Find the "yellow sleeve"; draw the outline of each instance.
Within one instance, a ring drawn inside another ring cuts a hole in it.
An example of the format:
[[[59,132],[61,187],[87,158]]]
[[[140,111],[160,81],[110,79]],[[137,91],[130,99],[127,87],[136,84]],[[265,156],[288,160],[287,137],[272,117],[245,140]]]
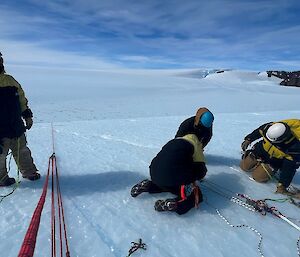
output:
[[[287,124],[288,124],[288,125],[292,131],[295,137],[299,140],[300,140],[300,120],[298,119],[286,119],[288,120],[284,120],[280,121],[283,122]]]
[[[199,141],[197,136],[193,134],[189,134],[182,137],[182,138],[186,140],[192,144],[194,148],[193,161],[196,162],[205,162],[205,158],[203,152],[203,146],[201,142]]]

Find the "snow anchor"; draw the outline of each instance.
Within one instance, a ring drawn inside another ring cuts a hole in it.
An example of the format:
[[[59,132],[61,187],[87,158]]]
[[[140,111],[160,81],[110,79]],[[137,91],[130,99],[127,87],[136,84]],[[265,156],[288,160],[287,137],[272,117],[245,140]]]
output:
[[[125,257],[128,257],[133,253],[139,249],[141,249],[146,250],[147,248],[146,249],[146,244],[142,242],[142,241],[141,237],[138,242],[139,243],[133,242],[131,242],[132,245],[127,256]]]

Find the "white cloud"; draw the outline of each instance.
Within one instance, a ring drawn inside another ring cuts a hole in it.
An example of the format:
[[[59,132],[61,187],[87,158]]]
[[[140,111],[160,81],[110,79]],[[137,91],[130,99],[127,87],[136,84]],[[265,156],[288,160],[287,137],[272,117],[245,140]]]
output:
[[[43,67],[47,67],[83,69],[93,70],[102,69],[106,69],[119,68],[121,67],[106,61],[95,57],[80,55],[82,54],[70,53],[65,51],[49,50],[39,46],[38,44],[27,43],[12,41],[0,40],[0,48],[2,52],[4,58],[7,65],[23,65]]]
[[[22,49],[33,50],[35,54],[41,52],[49,58],[40,58],[34,54],[32,65],[58,65],[74,67],[85,67],[90,65],[100,67],[113,67],[113,62],[125,66],[129,62],[141,65],[154,63],[158,65],[186,65],[207,66],[211,63],[222,63],[248,65],[257,65],[258,60],[270,61],[281,58],[280,54],[295,51],[295,57],[300,53],[292,48],[299,46],[299,25],[291,24],[280,25],[280,19],[289,20],[281,12],[291,7],[296,2],[289,0],[282,4],[277,0],[247,1],[230,0],[232,1],[214,0],[208,2],[175,0],[171,1],[157,1],[105,0],[101,1],[95,0],[51,0],[47,1],[29,0],[40,11],[32,14],[17,8],[11,8],[0,3],[0,21],[2,42],[6,42],[6,48],[10,45]],[[84,64],[78,64],[74,59],[80,58]],[[53,52],[57,53],[56,58],[52,58]]]

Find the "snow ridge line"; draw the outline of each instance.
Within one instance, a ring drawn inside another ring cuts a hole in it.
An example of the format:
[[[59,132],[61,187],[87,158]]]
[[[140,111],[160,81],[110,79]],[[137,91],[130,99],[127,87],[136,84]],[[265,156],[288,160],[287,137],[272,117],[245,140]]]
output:
[[[100,138],[104,139],[105,140],[113,141],[122,143],[130,145],[136,147],[145,148],[156,149],[158,148],[150,145],[145,145],[137,143],[122,139],[117,138],[110,135],[104,134],[99,136],[101,137]]]

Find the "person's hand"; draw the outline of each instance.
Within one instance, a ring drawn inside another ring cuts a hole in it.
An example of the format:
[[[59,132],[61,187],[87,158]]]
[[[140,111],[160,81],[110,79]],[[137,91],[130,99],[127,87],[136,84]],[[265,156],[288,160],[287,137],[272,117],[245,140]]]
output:
[[[247,139],[246,140],[245,139],[241,145],[242,150],[245,151],[246,151],[248,147],[251,143],[251,141]]]
[[[276,192],[274,193],[277,193],[289,196],[293,196],[294,194],[288,191],[287,190],[285,186],[281,183],[278,183],[277,186]]]
[[[29,130],[32,126],[33,125],[33,121],[32,117],[27,117],[29,118],[25,118],[26,127],[25,125],[26,129],[28,129]]]
[[[280,194],[287,192],[286,188],[282,185],[284,184],[278,183],[277,186],[276,193],[282,193]]]

